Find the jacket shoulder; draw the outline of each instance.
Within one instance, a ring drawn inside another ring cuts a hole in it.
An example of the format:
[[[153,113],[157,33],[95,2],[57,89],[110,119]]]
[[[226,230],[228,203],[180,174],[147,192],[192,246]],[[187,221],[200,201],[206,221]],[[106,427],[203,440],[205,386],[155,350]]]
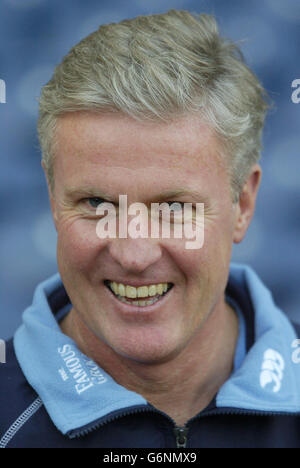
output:
[[[295,330],[298,337],[300,338],[300,323],[299,323],[292,321],[291,322],[291,323]]]

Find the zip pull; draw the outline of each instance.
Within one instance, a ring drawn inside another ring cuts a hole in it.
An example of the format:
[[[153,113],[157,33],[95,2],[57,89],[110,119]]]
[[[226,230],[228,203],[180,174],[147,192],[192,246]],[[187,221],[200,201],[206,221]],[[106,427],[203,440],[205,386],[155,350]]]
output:
[[[175,436],[176,440],[176,447],[179,448],[186,448],[187,440],[188,428],[186,427],[180,427],[176,426],[174,429]]]

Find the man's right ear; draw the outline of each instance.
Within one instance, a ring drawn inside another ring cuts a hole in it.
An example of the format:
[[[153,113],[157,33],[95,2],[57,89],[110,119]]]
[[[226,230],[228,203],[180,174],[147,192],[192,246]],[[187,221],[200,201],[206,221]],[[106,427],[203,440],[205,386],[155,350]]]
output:
[[[46,179],[48,189],[48,193],[49,197],[50,205],[51,210],[56,231],[57,231],[57,221],[56,204],[54,196],[48,177],[47,171],[45,166],[44,161],[41,161],[41,165],[43,169]]]

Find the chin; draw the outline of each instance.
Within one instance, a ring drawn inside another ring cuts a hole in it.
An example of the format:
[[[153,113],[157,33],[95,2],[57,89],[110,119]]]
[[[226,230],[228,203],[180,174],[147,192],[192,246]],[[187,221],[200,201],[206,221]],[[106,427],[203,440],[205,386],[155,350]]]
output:
[[[111,346],[115,353],[127,359],[138,363],[147,365],[162,364],[175,358],[180,353],[181,349],[169,340],[169,342],[165,339],[161,340],[149,337],[138,340],[136,338],[131,342],[128,338],[125,343],[119,343],[115,346]]]

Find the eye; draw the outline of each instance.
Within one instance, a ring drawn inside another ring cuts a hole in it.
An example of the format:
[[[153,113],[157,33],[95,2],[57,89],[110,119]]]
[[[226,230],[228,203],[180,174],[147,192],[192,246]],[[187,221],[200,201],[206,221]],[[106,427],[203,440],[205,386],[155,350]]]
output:
[[[87,200],[91,207],[96,208],[102,203],[106,200],[103,199],[98,197],[93,197],[85,199]]]
[[[177,211],[183,210],[184,206],[184,202],[171,201],[167,201],[169,202],[166,202],[172,210]]]

